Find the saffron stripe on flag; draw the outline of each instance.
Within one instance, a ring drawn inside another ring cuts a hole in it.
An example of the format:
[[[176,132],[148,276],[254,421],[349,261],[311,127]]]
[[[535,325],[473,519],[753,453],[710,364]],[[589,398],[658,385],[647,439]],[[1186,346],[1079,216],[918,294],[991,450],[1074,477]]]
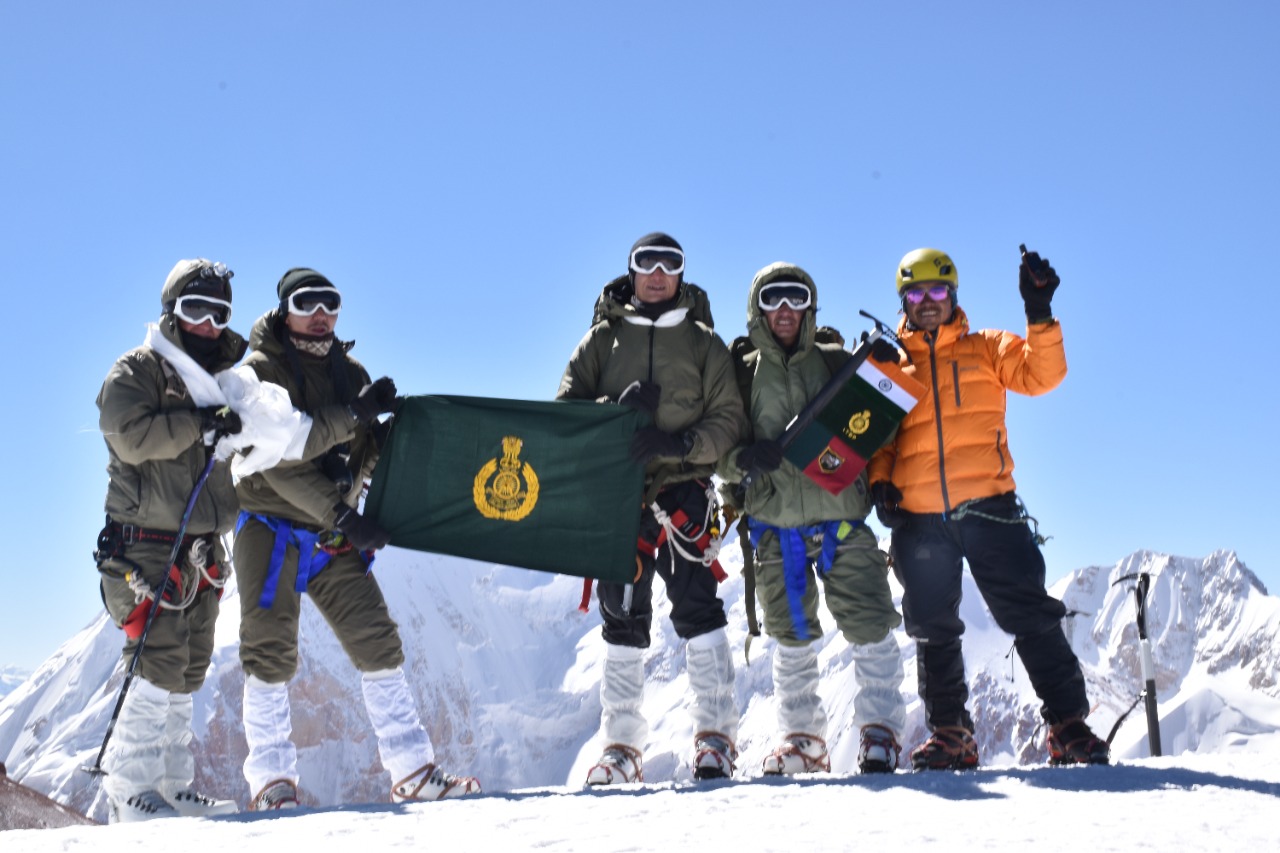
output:
[[[924,394],[925,390],[921,384],[906,374],[896,365],[884,363],[876,363],[868,359],[857,369],[857,374],[873,388],[905,413],[909,412]]]

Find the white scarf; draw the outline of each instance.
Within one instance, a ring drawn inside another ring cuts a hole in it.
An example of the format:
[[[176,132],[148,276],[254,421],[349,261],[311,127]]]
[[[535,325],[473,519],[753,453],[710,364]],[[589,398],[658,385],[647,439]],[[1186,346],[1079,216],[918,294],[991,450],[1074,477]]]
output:
[[[312,423],[310,416],[293,408],[286,389],[274,383],[261,381],[250,368],[243,366],[230,368],[212,375],[161,333],[157,324],[149,322],[144,343],[170,364],[182,379],[197,406],[228,406],[242,417],[241,433],[222,437],[214,450],[218,459],[225,459],[237,453],[231,464],[232,475],[236,479],[273,467],[281,460],[300,460]]]

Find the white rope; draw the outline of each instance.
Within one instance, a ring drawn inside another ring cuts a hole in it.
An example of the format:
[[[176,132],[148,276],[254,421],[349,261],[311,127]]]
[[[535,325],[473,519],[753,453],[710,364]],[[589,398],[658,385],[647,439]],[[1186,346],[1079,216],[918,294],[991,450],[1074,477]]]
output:
[[[698,562],[709,568],[718,558],[723,536],[712,536],[703,554],[691,553],[681,542],[695,544],[697,539],[686,535],[674,525],[669,515],[655,502],[649,507],[655,518],[666,532],[668,540],[674,550],[687,560],[693,562]],[[705,514],[698,538],[711,527],[712,519],[717,507],[715,489],[709,484],[706,491],[707,498]]]
[[[195,570],[198,577],[196,583],[187,584],[180,601],[174,602],[161,599],[160,608],[170,610],[182,610],[190,606],[200,590],[200,579],[217,590],[225,586],[226,577],[212,577],[209,572],[212,544],[210,539],[198,538],[193,540],[186,553],[185,562],[186,566]],[[135,605],[147,600],[155,601],[157,590],[152,588],[140,572],[131,572],[125,579],[135,595]]]

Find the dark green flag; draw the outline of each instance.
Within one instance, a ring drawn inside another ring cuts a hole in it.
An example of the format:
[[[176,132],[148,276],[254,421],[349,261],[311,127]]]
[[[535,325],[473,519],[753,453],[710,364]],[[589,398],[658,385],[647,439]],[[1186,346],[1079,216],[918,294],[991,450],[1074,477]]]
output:
[[[627,407],[580,401],[543,402],[456,396],[414,396],[400,401],[388,442],[373,474],[364,511],[390,532],[392,545],[551,572],[625,583],[633,579],[643,486],[643,467],[631,461],[627,449],[641,417]]]

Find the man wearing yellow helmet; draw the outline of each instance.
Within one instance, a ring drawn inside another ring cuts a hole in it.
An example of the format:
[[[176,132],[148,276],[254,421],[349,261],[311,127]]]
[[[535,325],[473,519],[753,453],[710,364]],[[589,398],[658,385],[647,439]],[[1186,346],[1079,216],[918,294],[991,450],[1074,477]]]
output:
[[[958,276],[953,260],[940,250],[924,248],[907,253],[897,268],[897,290],[904,316],[897,333],[910,361],[906,369],[928,392],[902,422],[895,439],[872,459],[868,469],[877,516],[892,532],[891,557],[902,588],[905,629],[917,642],[917,676],[931,737],[910,754],[915,769],[963,769],[978,766],[961,645],[964,625],[959,616],[962,567],[965,560],[998,626],[1010,634],[1042,706],[1041,713],[1049,725],[1048,747],[1052,764],[1108,764],[1110,748],[1083,722],[1089,707],[1081,667],[1061,628],[1065,607],[1045,591],[1046,565],[1015,488],[1005,422],[1005,400],[1008,390],[1035,396],[1054,389],[1067,374],[1062,331],[1049,306],[1060,279],[1048,261],[1023,250],[1019,284],[1028,320],[1026,339],[1005,330],[970,331],[966,315],[957,303]]]

